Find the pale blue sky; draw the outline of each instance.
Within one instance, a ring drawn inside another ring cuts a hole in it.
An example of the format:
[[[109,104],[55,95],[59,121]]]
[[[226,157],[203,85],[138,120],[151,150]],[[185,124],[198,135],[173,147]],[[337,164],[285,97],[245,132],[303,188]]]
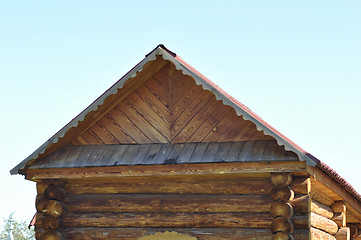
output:
[[[21,218],[30,219],[35,211],[35,184],[24,180],[22,176],[10,176],[8,171],[31,153],[73,118],[160,43],[164,44],[207,77],[247,106],[296,143],[335,169],[361,192],[360,156],[361,86],[361,1],[216,1],[178,1],[72,1],[0,1],[0,76],[1,90],[0,148],[1,152],[0,165],[0,217],[7,217],[12,210]]]

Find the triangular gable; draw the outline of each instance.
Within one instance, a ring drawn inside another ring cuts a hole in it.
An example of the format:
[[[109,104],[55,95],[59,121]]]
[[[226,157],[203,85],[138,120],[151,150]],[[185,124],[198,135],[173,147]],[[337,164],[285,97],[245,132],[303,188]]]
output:
[[[100,136],[102,131],[99,127],[106,121],[110,110],[132,108],[136,107],[138,99],[144,95],[141,91],[147,92],[147,88],[141,87],[147,85],[150,76],[158,76],[159,79],[153,79],[167,93],[165,97],[173,95],[180,91],[185,89],[170,85],[167,81],[169,76],[162,79],[162,76],[154,75],[161,69],[166,69],[160,73],[171,74],[177,72],[176,77],[187,83],[187,78],[191,78],[199,87],[188,84],[195,89],[202,87],[205,91],[201,91],[200,96],[204,97],[206,102],[212,104],[212,109],[216,108],[221,100],[223,109],[233,112],[244,119],[238,118],[240,126],[250,121],[250,128],[254,127],[259,131],[256,139],[249,138],[244,140],[264,140],[275,139],[280,146],[283,144],[286,150],[296,153],[301,161],[306,161],[307,165],[315,166],[318,160],[314,158],[277,131],[243,105],[228,95],[217,86],[183,61],[180,57],[166,49],[164,46],[160,45],[136,66],[124,76],[80,114],[34,152],[27,158],[11,170],[11,174],[23,173],[23,169],[34,160],[40,157],[46,156],[70,143],[81,145],[86,143],[92,144],[84,137],[98,127]],[[160,125],[164,121],[163,126],[157,126],[158,137],[155,137],[156,141],[149,140],[151,134],[147,135],[143,132],[149,142],[144,140],[144,143],[157,142],[172,142],[175,138],[176,142],[187,142],[193,135],[198,137],[199,133],[195,133],[194,129],[199,129],[199,126],[193,127],[191,136],[179,135],[180,129],[184,130],[185,125],[172,119],[168,111],[162,116],[158,113],[153,116],[158,116],[160,120]],[[123,135],[129,135],[128,142],[138,142],[125,131]],[[168,68],[172,72],[167,72],[167,64],[174,65],[176,70]],[[175,107],[174,103],[168,99],[167,103],[171,103],[171,107]],[[111,141],[122,143],[115,137]],[[205,113],[201,112],[200,117],[204,114],[213,114],[208,112]],[[174,124],[181,124],[178,130]],[[101,138],[99,144],[105,144]],[[243,125],[242,131],[248,127]],[[87,132],[90,125],[94,126]],[[258,131],[253,130],[251,135]],[[212,94],[207,95],[208,90]],[[160,111],[162,108],[154,108]],[[106,131],[103,137],[107,137]],[[179,74],[181,70],[183,76]],[[203,111],[207,111],[207,106]],[[239,132],[238,136],[243,135]],[[198,138],[193,141],[199,141]],[[157,122],[156,118],[153,122]],[[184,121],[188,123],[186,118]]]
[[[88,129],[71,142],[75,145],[131,144],[166,143],[209,142],[229,142],[257,140],[275,140],[270,136],[268,136],[257,130],[255,124],[238,116],[232,107],[225,105],[221,101],[217,100],[212,92],[203,90],[201,86],[195,84],[194,79],[178,71],[172,63],[168,62],[166,65],[114,107]]]

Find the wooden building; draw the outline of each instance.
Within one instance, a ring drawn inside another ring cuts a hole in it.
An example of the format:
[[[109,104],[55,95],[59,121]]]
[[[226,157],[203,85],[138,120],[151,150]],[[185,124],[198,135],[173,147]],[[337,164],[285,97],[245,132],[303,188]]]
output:
[[[361,196],[333,170],[293,143],[236,100],[231,97],[169,50],[160,44],[137,65],[87,108],[27,158],[11,170],[11,174],[23,174],[26,179],[37,182],[36,217],[36,239],[121,239],[125,240],[168,239],[228,240],[255,239],[261,240],[272,239],[361,239],[359,232],[361,217]]]

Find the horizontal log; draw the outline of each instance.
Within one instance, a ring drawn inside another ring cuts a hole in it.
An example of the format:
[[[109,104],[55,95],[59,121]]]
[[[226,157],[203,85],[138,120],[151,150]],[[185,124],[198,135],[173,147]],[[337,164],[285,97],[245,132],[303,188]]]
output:
[[[308,213],[309,197],[308,195],[296,195],[293,200],[288,201],[289,204],[293,207],[294,213]]]
[[[317,214],[311,212],[310,215],[310,225],[315,228],[322,230],[332,235],[336,234],[338,230],[338,225],[333,221],[327,218]]]
[[[332,209],[334,213],[339,213],[346,212],[346,205],[344,201],[338,201],[334,202],[331,206],[331,210]]]
[[[309,218],[308,214],[295,214],[293,218],[292,217],[292,221],[293,223],[295,228],[304,229],[308,229],[309,227]]]
[[[327,206],[331,206],[333,204],[334,200],[330,197],[326,195],[321,193],[318,191],[312,191],[311,189],[310,195],[312,199],[317,201],[318,202]]]
[[[311,227],[310,230],[310,240],[336,240],[336,238],[332,235],[321,230]]]
[[[291,189],[296,193],[294,194],[307,195],[309,192],[309,186],[310,188],[309,178],[299,177],[294,177],[293,181],[290,185]]]
[[[206,175],[210,174],[215,175],[220,175],[246,173],[253,173],[290,172],[304,172],[307,167],[304,161],[273,161],[271,162],[248,162],[226,163],[189,164],[169,165],[132,166],[97,167],[75,168],[64,168],[42,169],[28,169],[26,175],[26,179],[36,181],[46,179],[76,179],[99,178],[126,177],[151,176],[168,176],[171,171],[173,176]]]
[[[47,200],[45,200],[44,195],[38,195],[37,194],[35,203],[36,209],[39,213],[40,212],[44,209],[44,207],[47,202]]]
[[[311,212],[313,212],[317,214],[327,218],[330,219],[332,218],[334,214],[331,208],[330,207],[320,203],[314,200],[312,200],[311,205]]]
[[[115,194],[126,193],[173,194],[250,194],[270,194],[273,185],[269,179],[243,179],[235,180],[197,181],[166,181],[162,180],[156,181],[146,181],[142,180],[136,181],[120,181],[120,179],[111,179],[113,180],[81,181],[71,181],[66,185],[66,189],[69,194]]]
[[[195,237],[199,240],[247,240],[251,239],[264,240],[269,240],[272,234],[269,229],[241,228],[174,228],[176,229],[168,228],[67,228],[63,231],[67,239],[71,239],[86,240],[90,239],[95,240],[101,240],[105,239],[110,240],[133,240],[140,237],[154,234],[160,232],[176,232]],[[298,240],[309,240],[309,230],[300,230],[296,229],[292,235]]]
[[[268,212],[272,203],[272,201],[268,195],[189,195],[161,194],[108,194],[104,195],[68,195],[64,202],[67,207],[68,212],[205,212]]]
[[[269,228],[273,219],[269,214],[265,213],[211,213],[213,214],[205,213],[69,213],[64,218],[64,226],[67,227],[170,227],[217,227],[222,228],[226,227],[253,228]]]

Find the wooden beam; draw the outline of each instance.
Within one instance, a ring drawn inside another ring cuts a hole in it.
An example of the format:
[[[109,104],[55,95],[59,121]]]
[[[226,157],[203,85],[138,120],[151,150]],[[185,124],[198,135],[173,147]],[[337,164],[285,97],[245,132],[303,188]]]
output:
[[[354,196],[350,193],[342,186],[323,171],[317,167],[315,167],[307,166],[307,172],[315,179],[330,189],[334,192],[342,199],[347,203],[347,209],[351,211],[353,215],[359,219],[361,222],[361,202]]]
[[[194,164],[170,165],[126,166],[102,167],[72,168],[36,169],[29,169],[26,175],[26,179],[35,181],[45,179],[76,179],[95,178],[118,177],[154,176],[159,176],[176,175],[180,176],[185,175],[202,175],[206,174],[211,175],[239,174],[246,173],[253,173],[288,172],[306,171],[306,166],[305,162],[295,161],[281,161],[279,162],[249,162],[227,163]]]
[[[110,239],[129,240],[133,240],[143,236],[147,236],[162,232],[175,232],[196,237],[199,240],[247,240],[251,239],[264,240],[270,240],[270,229],[241,228],[102,228],[84,227],[82,228],[66,228],[64,231],[64,236],[68,239],[86,239],[99,240]],[[293,234],[296,240],[309,240],[309,231],[306,229],[296,229]]]

